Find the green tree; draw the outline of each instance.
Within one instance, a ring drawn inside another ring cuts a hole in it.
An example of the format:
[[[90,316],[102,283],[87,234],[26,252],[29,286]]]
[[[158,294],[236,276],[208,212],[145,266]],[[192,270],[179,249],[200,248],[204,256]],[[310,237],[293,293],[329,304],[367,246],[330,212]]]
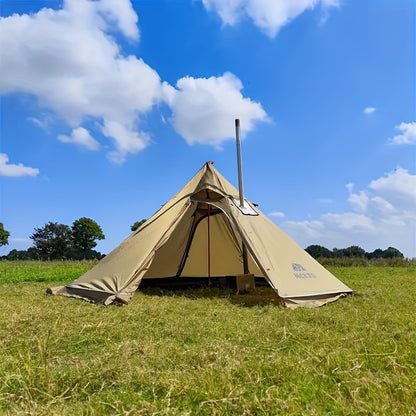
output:
[[[383,255],[384,251],[379,248],[370,253],[366,253],[366,257],[369,259],[379,259],[383,257]]]
[[[72,228],[72,240],[74,249],[78,251],[86,253],[94,248],[97,244],[96,240],[101,240],[106,238],[101,228],[95,221],[90,218],[83,217],[73,222]]]
[[[334,250],[335,255],[336,253],[336,257],[358,258],[364,258],[366,254],[365,250],[358,246],[351,246],[346,248],[335,251],[335,248]]]
[[[14,249],[13,249],[8,253],[7,257],[6,255],[7,260],[20,260],[20,254],[18,250]]]
[[[146,219],[142,219],[141,221],[137,221],[130,227],[132,232],[137,230],[143,223],[147,221]]]
[[[10,234],[6,229],[5,231],[3,223],[0,222],[0,247],[6,245],[8,245],[8,238],[10,235]]]
[[[330,258],[333,257],[333,253],[328,249],[322,246],[318,245],[310,245],[305,249],[310,255],[316,259],[322,257],[326,258]]]
[[[7,260],[28,260],[30,259],[27,251],[25,250],[19,250],[13,249],[8,253],[7,257],[6,255]]]
[[[32,246],[27,249],[27,255],[28,259],[33,260],[38,260],[40,259],[39,254],[36,248]]]
[[[70,227],[66,225],[52,222],[48,222],[43,228],[35,228],[35,232],[30,237],[33,241],[40,258],[43,260],[54,259],[63,259],[67,258],[70,249],[72,245],[72,232]]]
[[[404,255],[397,249],[393,247],[388,247],[387,249],[383,251],[383,253],[382,257],[385,258],[404,258]]]
[[[36,248],[34,247],[30,247],[29,249],[25,250],[18,250],[14,249],[9,252],[7,256],[5,256],[7,260],[39,260],[39,254]]]

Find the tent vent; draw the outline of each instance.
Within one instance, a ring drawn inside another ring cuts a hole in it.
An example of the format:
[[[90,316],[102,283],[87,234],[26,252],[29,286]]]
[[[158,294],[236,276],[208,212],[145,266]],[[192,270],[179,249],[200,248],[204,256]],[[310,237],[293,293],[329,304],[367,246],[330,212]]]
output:
[[[259,215],[249,203],[245,198],[244,200],[244,206],[241,206],[239,201],[234,198],[231,198],[235,206],[245,215],[257,216]]]

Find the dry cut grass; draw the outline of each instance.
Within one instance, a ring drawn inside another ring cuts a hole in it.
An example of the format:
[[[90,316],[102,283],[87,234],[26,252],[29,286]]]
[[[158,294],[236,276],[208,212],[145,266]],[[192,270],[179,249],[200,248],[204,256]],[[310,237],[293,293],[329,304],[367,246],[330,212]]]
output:
[[[338,267],[330,270],[356,291],[353,295],[319,309],[286,310],[281,307],[273,291],[268,288],[259,288],[252,294],[242,295],[211,289],[177,292],[139,291],[128,307],[102,307],[73,299],[44,295],[47,283],[0,283],[0,414],[15,415],[322,415],[416,415],[416,272],[412,267]]]

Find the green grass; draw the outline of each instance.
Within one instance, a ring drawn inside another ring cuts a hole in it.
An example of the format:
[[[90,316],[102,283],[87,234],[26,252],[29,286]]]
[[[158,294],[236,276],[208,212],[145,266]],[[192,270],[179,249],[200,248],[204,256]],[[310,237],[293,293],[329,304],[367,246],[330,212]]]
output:
[[[92,260],[84,260],[82,261],[0,261],[0,283],[38,282],[69,282],[77,278],[91,268],[96,262]]]
[[[411,265],[407,267],[330,267],[331,271],[354,290],[354,294],[321,308],[289,310],[280,307],[277,296],[268,288],[259,288],[252,294],[236,296],[233,292],[205,289],[177,292],[151,290],[136,293],[131,304],[125,307],[103,307],[68,298],[44,295],[48,284],[37,281],[23,283],[25,272],[21,271],[16,283],[0,284],[0,414],[11,415],[310,415],[416,415],[416,268]],[[54,280],[71,267],[65,263],[55,263],[56,272],[46,267],[40,273],[28,272],[37,279]],[[0,261],[0,282],[7,267]],[[21,263],[20,268],[33,267],[31,263]]]

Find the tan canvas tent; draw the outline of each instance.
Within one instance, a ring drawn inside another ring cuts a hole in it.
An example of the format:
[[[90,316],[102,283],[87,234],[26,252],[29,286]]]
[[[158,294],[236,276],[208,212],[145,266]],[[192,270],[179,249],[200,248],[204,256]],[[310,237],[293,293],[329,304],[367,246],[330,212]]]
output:
[[[351,290],[317,262],[252,204],[245,199],[244,207],[240,207],[238,191],[213,166],[212,162],[207,162],[185,186],[155,214],[89,271],[68,285],[49,289],[49,293],[66,295],[104,304],[127,304],[143,279],[170,278],[236,276],[243,274],[242,242],[247,249],[249,273],[265,278],[287,307],[303,306],[314,307],[333,301]]]

